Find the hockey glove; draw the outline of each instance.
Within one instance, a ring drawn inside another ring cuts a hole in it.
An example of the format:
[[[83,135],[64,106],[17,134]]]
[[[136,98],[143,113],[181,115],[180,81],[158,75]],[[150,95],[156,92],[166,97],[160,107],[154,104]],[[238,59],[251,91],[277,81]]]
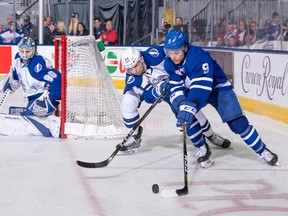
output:
[[[50,96],[48,91],[45,91],[42,95],[33,102],[28,108],[29,111],[33,113],[32,114],[39,117],[43,117],[51,115],[56,109],[56,106],[60,103],[56,101],[51,97]]]
[[[152,90],[152,93],[155,98],[158,98],[164,91],[165,89],[166,91],[165,96],[169,95],[170,93],[170,87],[169,82],[162,81],[158,83],[156,87]]]
[[[176,126],[180,129],[178,130],[182,130],[182,126],[185,121],[188,129],[189,128],[192,124],[195,116],[197,112],[196,104],[188,101],[184,101],[182,102],[181,102],[177,116],[177,121]]]
[[[15,80],[14,81],[13,75],[13,71],[10,71],[9,74],[8,74],[1,80],[0,81],[0,92],[4,92],[9,89],[11,94],[15,92],[20,86],[19,82]]]

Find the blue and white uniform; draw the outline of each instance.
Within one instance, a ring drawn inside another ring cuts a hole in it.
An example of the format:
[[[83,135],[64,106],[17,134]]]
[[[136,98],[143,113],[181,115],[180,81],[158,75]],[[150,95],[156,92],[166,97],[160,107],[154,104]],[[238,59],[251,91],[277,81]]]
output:
[[[185,54],[185,58],[181,63],[177,65],[168,57],[165,60],[164,67],[169,76],[171,91],[170,101],[175,110],[179,110],[180,105],[186,101],[194,103],[197,110],[199,110],[209,103],[217,110],[221,117],[223,122],[227,123],[233,132],[240,135],[244,142],[253,149],[256,153],[261,154],[266,147],[254,127],[250,125],[242,110],[230,83],[227,79],[222,69],[210,55],[210,54],[201,48],[190,45],[188,45],[188,49]],[[202,135],[200,126],[197,122],[197,119],[194,118],[192,125],[187,133],[196,147],[202,146],[205,142]],[[189,91],[187,95],[186,88],[184,84],[188,79]]]
[[[137,76],[130,73],[126,73],[126,86],[121,101],[121,108],[124,120],[125,125],[129,128],[133,128],[136,123],[139,119],[138,107],[140,106],[142,101],[149,103],[153,103],[158,97],[155,93],[155,88],[158,83],[162,81],[168,81],[169,75],[164,69],[164,62],[166,55],[163,46],[155,46],[148,49],[144,51],[139,51],[144,60],[146,64],[147,68],[142,76]],[[202,132],[206,135],[204,136],[210,137],[214,132],[210,124],[204,114],[200,110],[196,116],[201,126]],[[163,100],[169,104],[174,114],[177,115],[176,111],[169,101],[169,96],[165,96]]]
[[[45,90],[49,90],[49,96],[54,106],[58,104],[57,101],[61,99],[61,73],[53,68],[52,62],[40,55],[36,54],[29,62],[28,66],[24,64],[18,52],[14,59],[14,65],[13,76],[14,80],[19,82],[23,90],[23,96],[28,98],[28,103],[27,108],[38,98],[43,94]]]

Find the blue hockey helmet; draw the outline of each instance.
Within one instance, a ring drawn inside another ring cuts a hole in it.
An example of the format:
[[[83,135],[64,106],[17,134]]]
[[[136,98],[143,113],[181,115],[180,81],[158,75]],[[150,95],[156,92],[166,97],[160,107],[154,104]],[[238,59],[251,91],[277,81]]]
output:
[[[169,51],[170,50],[174,50],[183,49],[184,51],[185,47],[185,46],[188,42],[187,38],[184,33],[180,30],[171,30],[167,35],[164,44],[164,48]]]
[[[23,37],[18,44],[19,54],[24,63],[24,64],[28,64],[29,61],[34,57],[35,53],[35,41],[28,37]]]

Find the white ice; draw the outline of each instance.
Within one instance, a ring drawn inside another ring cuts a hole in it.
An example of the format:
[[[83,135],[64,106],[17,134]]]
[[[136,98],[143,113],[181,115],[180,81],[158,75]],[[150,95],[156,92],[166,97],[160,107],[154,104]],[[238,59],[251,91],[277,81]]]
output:
[[[207,169],[200,168],[195,159],[196,151],[189,140],[188,144],[189,166],[189,194],[184,196],[164,200],[159,194],[152,194],[152,184],[159,184],[160,190],[167,189],[181,189],[184,185],[182,142],[181,134],[175,126],[175,120],[167,104],[158,104],[144,122],[143,143],[136,153],[129,155],[116,156],[107,167],[98,169],[85,169],[76,165],[75,160],[98,162],[110,156],[121,139],[115,140],[65,140],[36,137],[26,138],[0,137],[0,216],[125,216],[210,216],[214,215],[229,216],[281,216],[288,215],[288,144],[288,125],[273,120],[269,118],[250,113],[246,113],[250,121],[256,128],[269,149],[278,154],[281,167],[273,167],[258,159],[257,155],[245,145],[239,137],[231,132],[221,121],[216,112],[210,107],[206,107],[204,111],[216,132],[231,140],[232,144],[230,149],[222,149],[211,145],[214,166]],[[143,104],[140,110],[142,114],[148,109],[149,105]]]

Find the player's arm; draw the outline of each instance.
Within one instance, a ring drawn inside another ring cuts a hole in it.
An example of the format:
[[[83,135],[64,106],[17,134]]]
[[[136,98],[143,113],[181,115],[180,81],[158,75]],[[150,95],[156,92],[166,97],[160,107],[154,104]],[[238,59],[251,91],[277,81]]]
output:
[[[10,71],[1,81],[0,79],[0,92],[4,92],[8,90],[11,92],[9,93],[14,93],[20,86],[19,80],[15,68],[14,71],[12,67],[11,66]]]
[[[189,79],[190,77],[189,88],[189,92],[187,96],[187,101],[195,103],[196,105],[197,110],[199,110],[207,104],[207,102],[206,102],[208,98],[211,93],[213,85],[213,67],[212,62],[208,60],[209,61],[203,61],[197,65],[194,69],[193,73],[190,74]]]

